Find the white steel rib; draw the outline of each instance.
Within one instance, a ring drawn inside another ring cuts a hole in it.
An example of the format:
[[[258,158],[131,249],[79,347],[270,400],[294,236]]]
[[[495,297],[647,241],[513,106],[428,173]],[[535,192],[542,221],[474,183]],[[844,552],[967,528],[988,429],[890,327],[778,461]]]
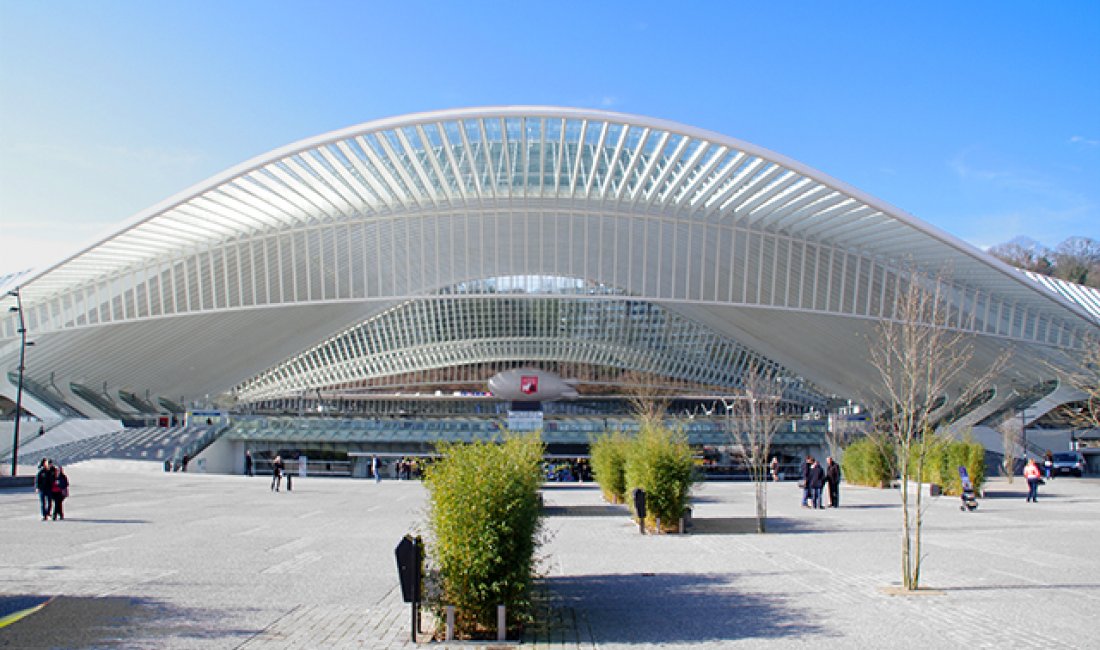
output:
[[[37,344],[28,357],[27,373],[40,381],[69,381],[183,399],[264,383],[260,379],[335,336],[409,301],[434,301],[447,286],[499,277],[559,277],[615,288],[626,298],[660,306],[830,391],[853,396],[868,388],[867,337],[876,321],[894,316],[893,296],[906,267],[947,276],[953,288],[954,327],[976,334],[979,365],[1009,345],[1024,351],[1008,372],[1039,380],[1035,359],[1080,346],[1099,327],[1093,294],[1039,283],[958,239],[801,163],[735,138],[664,120],[585,109],[511,106],[434,111],[374,121],[294,143],[243,163],[134,216],[112,234],[37,272],[9,277],[7,287],[19,286],[28,329]],[[17,319],[7,311],[14,299],[1,300],[0,363],[14,369]],[[444,356],[410,353],[405,366],[443,363]],[[369,381],[344,369],[339,382]]]

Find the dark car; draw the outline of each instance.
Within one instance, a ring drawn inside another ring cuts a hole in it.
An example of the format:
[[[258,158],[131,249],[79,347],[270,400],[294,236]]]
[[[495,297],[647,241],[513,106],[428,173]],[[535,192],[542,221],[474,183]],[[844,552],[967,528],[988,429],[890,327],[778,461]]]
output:
[[[1053,454],[1052,475],[1071,474],[1078,477],[1082,476],[1087,467],[1086,462],[1083,456],[1080,452],[1059,452]]]

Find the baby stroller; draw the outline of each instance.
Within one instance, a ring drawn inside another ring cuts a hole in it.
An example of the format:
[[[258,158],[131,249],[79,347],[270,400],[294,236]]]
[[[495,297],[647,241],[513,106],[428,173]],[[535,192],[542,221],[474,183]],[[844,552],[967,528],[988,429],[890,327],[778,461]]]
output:
[[[978,506],[974,492],[973,485],[969,477],[965,466],[959,466],[958,469],[962,491],[961,492],[961,502],[960,511],[974,511]]]

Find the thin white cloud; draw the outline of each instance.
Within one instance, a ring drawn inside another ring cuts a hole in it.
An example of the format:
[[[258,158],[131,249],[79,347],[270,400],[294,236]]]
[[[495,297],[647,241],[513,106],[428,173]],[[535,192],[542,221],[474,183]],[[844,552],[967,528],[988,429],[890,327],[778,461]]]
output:
[[[136,149],[120,146],[102,147],[106,153],[125,159],[144,164],[150,164],[163,167],[178,167],[189,168],[201,162],[203,158],[201,154],[191,151],[164,150],[153,148],[146,148]]]
[[[1098,200],[1088,192],[1071,186],[1058,177],[1017,166],[971,162],[977,157],[974,150],[964,150],[947,162],[948,167],[967,187],[967,191],[981,197],[991,205],[999,205],[986,214],[966,215],[964,238],[982,248],[1001,243],[1014,236],[1025,235],[1041,241],[1050,246],[1056,245],[1067,237],[1075,235],[1095,236]]]
[[[29,236],[11,235],[5,231],[4,242],[6,250],[0,265],[0,275],[28,269],[43,269],[75,253],[84,242],[80,237],[74,238],[56,239],[45,236]]]
[[[971,165],[966,159],[968,153],[964,151],[948,162],[949,166],[961,180],[990,184],[1001,189],[1025,192],[1038,196],[1047,201],[1055,201],[1062,205],[1078,206],[1091,203],[1088,198],[1078,192],[1063,187],[1045,175],[1027,170],[1002,168],[998,169]]]
[[[1070,143],[1084,145],[1082,146],[1095,147],[1100,146],[1100,140],[1087,138],[1083,136],[1077,135],[1073,135],[1069,140]]]
[[[65,147],[54,143],[37,143],[23,142],[4,147],[0,150],[10,159],[22,157],[55,163],[67,164],[86,169],[102,169],[105,164],[134,163],[146,167],[186,169],[194,167],[203,160],[203,155],[195,151],[149,148],[134,149],[129,147],[113,145],[99,145],[88,148]]]
[[[13,220],[5,219],[2,224],[5,232],[11,231],[44,232],[49,233],[54,238],[67,238],[75,236],[84,236],[98,233],[111,226],[114,222],[96,221],[74,221],[56,217],[52,218],[18,219]]]

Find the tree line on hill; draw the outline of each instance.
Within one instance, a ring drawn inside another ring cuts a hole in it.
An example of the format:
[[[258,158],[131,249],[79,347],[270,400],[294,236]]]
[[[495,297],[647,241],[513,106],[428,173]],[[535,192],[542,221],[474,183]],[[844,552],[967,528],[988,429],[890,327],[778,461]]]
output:
[[[1100,288],[1100,241],[1079,236],[1066,239],[1052,250],[1034,241],[1019,239],[993,246],[986,252],[1011,265],[1026,270],[1094,288]]]

